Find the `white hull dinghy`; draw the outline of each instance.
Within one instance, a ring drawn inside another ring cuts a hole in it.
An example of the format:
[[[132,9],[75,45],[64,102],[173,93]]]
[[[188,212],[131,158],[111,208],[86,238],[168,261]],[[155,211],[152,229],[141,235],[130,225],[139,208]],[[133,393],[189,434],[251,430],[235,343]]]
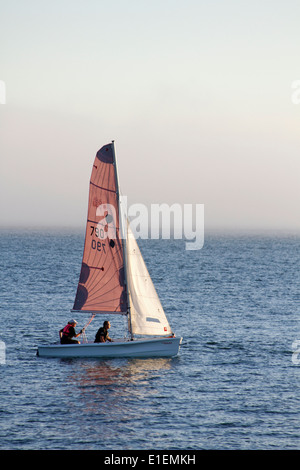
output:
[[[97,315],[119,314],[127,316],[129,339],[113,340],[113,342],[97,343],[87,342],[83,334],[84,341],[79,344],[51,344],[38,346],[37,354],[41,357],[59,357],[63,358],[88,357],[94,358],[115,357],[172,357],[178,354],[182,338],[174,336],[128,221],[122,213],[120,205],[119,189],[114,142],[104,146],[97,152],[93,166],[90,182],[88,212],[83,257],[79,282],[72,312],[90,314],[92,319]]]
[[[157,338],[147,339],[130,340],[126,341],[122,340],[114,340],[114,342],[98,343],[66,344],[56,344],[39,346],[38,351],[38,355],[44,357],[74,358],[76,357],[89,358],[140,357],[171,357],[177,355],[181,341],[181,338]]]

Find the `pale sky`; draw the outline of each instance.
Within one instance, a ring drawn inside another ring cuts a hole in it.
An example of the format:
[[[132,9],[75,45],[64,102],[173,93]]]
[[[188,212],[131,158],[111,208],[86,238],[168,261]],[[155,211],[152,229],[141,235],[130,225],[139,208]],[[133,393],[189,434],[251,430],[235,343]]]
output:
[[[269,229],[300,230],[299,203],[300,156],[300,105],[292,102],[292,83],[300,78],[300,2],[289,0],[211,0],[83,0],[0,0],[0,79],[6,84],[6,104],[0,104],[0,196],[1,226],[84,226],[86,219],[89,181],[94,157],[99,147],[115,139],[121,189],[131,203],[205,204],[205,228],[262,230]]]

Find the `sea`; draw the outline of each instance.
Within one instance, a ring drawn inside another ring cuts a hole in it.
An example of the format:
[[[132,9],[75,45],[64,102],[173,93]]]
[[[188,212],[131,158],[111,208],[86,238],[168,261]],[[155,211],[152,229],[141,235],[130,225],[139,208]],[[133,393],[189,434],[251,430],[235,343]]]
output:
[[[199,250],[186,250],[185,240],[139,240],[139,245],[173,331],[184,339],[178,355],[173,358],[65,359],[41,358],[36,355],[37,345],[57,342],[59,330],[74,316],[71,312],[79,278],[84,240],[84,230],[66,229],[0,229],[1,259],[0,286],[0,450],[88,450],[116,451],[143,450],[183,451],[212,450],[296,450],[300,448],[300,411],[299,236],[294,234],[216,233],[205,234],[204,247]],[[114,338],[124,335],[124,317],[98,317],[87,328],[87,338],[93,340],[96,331],[107,318],[111,323],[110,336]],[[89,317],[77,314],[78,330],[86,324]]]

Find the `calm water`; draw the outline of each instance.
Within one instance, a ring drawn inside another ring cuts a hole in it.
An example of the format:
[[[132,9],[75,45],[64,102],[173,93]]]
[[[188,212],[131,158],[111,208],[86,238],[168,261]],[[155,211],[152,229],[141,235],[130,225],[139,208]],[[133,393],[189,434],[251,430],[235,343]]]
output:
[[[61,360],[36,358],[36,348],[39,343],[58,341],[58,331],[69,319],[79,276],[84,233],[9,232],[1,230],[0,234],[1,260],[0,338],[6,345],[5,363],[0,364],[0,449],[7,449],[186,449],[300,449],[300,414],[299,365],[292,361],[293,341],[300,340],[299,317],[299,237],[207,237],[201,251],[185,251],[184,241],[144,241],[139,244],[175,333],[183,335],[184,341],[178,357],[170,359]],[[123,323],[110,316],[112,337],[123,333]],[[102,320],[93,321],[87,332],[92,339]],[[77,318],[80,329],[89,318]]]

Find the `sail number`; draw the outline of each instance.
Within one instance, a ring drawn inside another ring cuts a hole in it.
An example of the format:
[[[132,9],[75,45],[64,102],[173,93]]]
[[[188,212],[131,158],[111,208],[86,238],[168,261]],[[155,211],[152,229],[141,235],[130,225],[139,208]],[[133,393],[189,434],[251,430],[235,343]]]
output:
[[[91,241],[91,248],[100,252],[101,251],[103,251],[104,254],[106,254],[105,245],[106,244],[98,240],[97,242],[94,238]],[[91,230],[90,236],[91,234],[91,236],[95,235],[98,238],[105,238],[105,234],[103,229],[102,228],[100,229],[96,226],[90,226]]]
[[[100,242],[100,241],[95,242],[97,241],[93,239],[92,238],[91,247],[91,248],[96,250],[97,248],[97,251],[103,251],[104,255],[106,253],[105,248],[105,244]]]
[[[91,230],[90,236],[95,235],[96,235],[97,238],[102,238],[102,239],[106,238],[105,233],[103,228],[98,229],[100,228],[97,226],[90,226]]]

